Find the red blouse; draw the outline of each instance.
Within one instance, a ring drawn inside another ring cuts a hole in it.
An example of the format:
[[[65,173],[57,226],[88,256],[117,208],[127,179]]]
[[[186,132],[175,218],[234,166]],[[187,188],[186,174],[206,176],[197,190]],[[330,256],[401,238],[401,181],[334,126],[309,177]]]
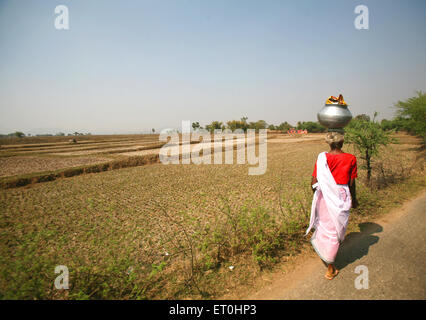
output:
[[[336,184],[348,184],[350,180],[357,177],[357,160],[355,156],[351,154],[347,153],[335,154],[326,153],[327,163],[333,176],[335,180]],[[316,178],[317,172],[316,161],[314,169],[312,176]]]

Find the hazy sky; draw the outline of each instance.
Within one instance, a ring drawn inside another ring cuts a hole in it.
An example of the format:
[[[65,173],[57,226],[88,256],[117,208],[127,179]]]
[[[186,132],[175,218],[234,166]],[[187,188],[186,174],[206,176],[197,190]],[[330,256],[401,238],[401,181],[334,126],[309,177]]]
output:
[[[329,95],[343,94],[353,114],[380,112],[380,118],[391,118],[393,114],[392,104],[413,95],[415,90],[426,90],[426,1],[362,1],[206,0],[99,1],[91,0],[54,0],[11,1],[0,0],[0,134],[19,130],[27,133],[58,132],[126,133],[180,126],[182,120],[198,121],[203,125],[214,120],[224,121],[247,116],[249,121],[262,119],[269,123],[316,121],[316,115]],[[61,4],[69,6],[70,30],[55,30],[55,7]],[[360,4],[368,5],[370,30],[358,30],[354,27],[355,7]]]

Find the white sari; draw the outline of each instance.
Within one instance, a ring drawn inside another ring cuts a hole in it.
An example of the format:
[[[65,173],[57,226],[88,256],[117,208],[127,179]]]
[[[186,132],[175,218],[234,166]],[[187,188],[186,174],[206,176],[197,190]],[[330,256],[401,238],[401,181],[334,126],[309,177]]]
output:
[[[340,243],[344,240],[349,216],[349,212],[352,203],[348,185],[337,185],[328,166],[326,156],[326,152],[323,152],[318,155],[317,164],[317,178],[319,186],[314,193],[311,210],[310,224],[306,232],[306,236],[313,227],[315,232],[311,240],[312,245],[321,259],[328,263],[333,263],[335,259]]]

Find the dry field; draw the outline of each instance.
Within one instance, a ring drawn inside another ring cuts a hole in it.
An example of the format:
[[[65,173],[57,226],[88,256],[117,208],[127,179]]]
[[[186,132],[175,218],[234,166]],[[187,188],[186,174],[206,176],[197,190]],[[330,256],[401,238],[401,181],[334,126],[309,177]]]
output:
[[[15,156],[13,157],[6,157],[0,158],[0,177],[5,177],[37,172],[43,172],[68,168],[76,167],[91,164],[97,164],[106,162],[110,159],[99,157],[86,157],[64,158],[31,156]]]
[[[165,165],[158,163],[76,176],[19,188],[0,189],[0,298],[53,299],[95,299],[114,298],[123,299],[210,298],[219,297],[243,284],[247,284],[264,271],[285,260],[288,256],[297,254],[301,245],[307,241],[303,234],[308,222],[311,197],[309,181],[317,154],[327,149],[321,134],[298,138],[275,135],[268,145],[267,173],[259,176],[248,176],[248,165]],[[425,186],[423,162],[416,138],[399,134],[400,143],[386,148],[381,159],[375,161],[373,181],[375,186],[371,191],[362,182],[366,174],[360,169],[358,190],[361,206],[352,213],[353,222],[367,214],[372,214],[375,207],[398,203],[393,186],[397,182],[406,189]],[[70,272],[70,290],[61,291],[54,289],[56,265],[66,265]],[[56,170],[56,163],[33,168],[45,170],[50,165]],[[73,149],[74,144],[62,149]],[[113,154],[122,158],[127,155]],[[75,166],[72,162],[64,166]]]
[[[138,165],[145,163],[151,163],[158,160],[159,148],[165,143],[159,141],[159,135],[150,135],[97,136],[90,136],[76,137],[78,143],[71,143],[67,141],[74,137],[26,137],[22,139],[11,138],[0,139],[0,188],[22,186],[39,182],[50,181],[63,176],[72,176],[87,172],[96,172]],[[279,134],[273,134],[271,141],[277,143],[291,143],[297,141],[295,137]],[[303,137],[302,141],[314,141],[322,138],[314,134]]]
[[[28,137],[21,139],[0,139],[0,181],[10,181],[9,186],[20,186],[36,182],[53,180],[48,178],[53,172],[59,177],[63,175],[68,176],[73,175],[73,167],[76,174],[80,174],[81,169],[86,169],[90,172],[104,170],[92,170],[94,168],[113,163],[126,162],[129,157],[124,153],[139,150],[154,150],[162,145],[158,139],[158,135],[119,135],[117,136],[88,136],[76,137],[77,143],[67,141],[75,137]]]

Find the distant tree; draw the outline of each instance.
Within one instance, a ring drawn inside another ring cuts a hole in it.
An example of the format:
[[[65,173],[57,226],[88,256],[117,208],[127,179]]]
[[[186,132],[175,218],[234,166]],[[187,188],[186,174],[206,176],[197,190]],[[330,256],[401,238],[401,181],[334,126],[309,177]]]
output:
[[[345,129],[345,142],[352,144],[361,153],[361,157],[365,162],[365,166],[363,166],[367,171],[367,181],[370,182],[372,169],[371,162],[372,158],[379,154],[381,147],[385,146],[390,143],[394,142],[394,139],[390,136],[393,131],[385,131],[375,119],[377,115],[376,111],[373,118],[373,122],[364,118],[353,119]]]
[[[241,129],[246,132],[248,125],[245,121],[237,120],[231,120],[233,121],[229,121],[226,123],[226,127],[232,131],[234,131],[237,129]]]
[[[421,91],[417,91],[417,96],[412,97],[404,101],[399,101],[394,105],[397,109],[397,116],[400,120],[404,127],[407,131],[419,136],[423,139],[423,144],[426,144],[426,93]]]
[[[298,122],[297,129],[300,130],[306,130],[309,132],[316,133],[325,132],[326,130],[326,128],[317,122],[308,121],[306,122]]]
[[[152,128],[152,132],[154,135],[155,131],[155,128]]]
[[[356,116],[355,115],[354,120],[359,120],[370,121],[370,117],[368,115],[364,114],[360,114]]]
[[[259,121],[255,122],[255,129],[257,130],[262,129],[266,129],[268,124],[267,123],[265,120],[257,120]]]
[[[242,122],[235,120],[230,120],[232,121],[227,121],[226,125],[228,129],[230,129],[232,131],[237,130],[235,129],[240,128],[243,126],[239,124]]]
[[[212,121],[212,123],[208,125],[206,125],[206,130],[211,131],[209,132],[213,132],[216,129],[220,129],[224,130],[225,128],[225,127],[222,122],[218,121]]]
[[[65,136],[65,133],[60,132],[55,135],[57,136]]]
[[[193,122],[192,125],[193,130],[195,131],[199,129],[201,129],[201,127],[199,123],[200,122]]]
[[[381,125],[382,129],[387,131],[389,130],[393,130],[398,131],[405,130],[406,124],[407,121],[399,116],[391,120],[383,119],[382,118]]]
[[[294,126],[291,125],[286,121],[282,123],[276,128],[279,130],[283,132],[287,132],[287,131]]]
[[[17,131],[13,133],[13,135],[19,138],[25,137],[25,134],[23,132]]]
[[[242,117],[240,120],[242,124],[241,130],[242,128],[244,132],[246,132],[248,128],[248,124],[247,121],[248,117]]]
[[[382,119],[380,124],[383,130],[388,131],[386,130],[390,130],[394,129],[392,127],[392,120]]]
[[[239,120],[232,120],[227,122],[225,127],[233,131],[237,129],[241,129],[245,132],[249,129],[254,129],[259,132],[259,129],[265,129],[269,126],[268,125],[265,120],[261,120],[254,122],[247,123],[247,117],[243,117]]]
[[[251,129],[256,129],[254,130],[259,131],[259,129],[266,129],[267,125],[266,121],[262,120],[260,120],[255,122],[251,122],[248,124],[248,128]]]

